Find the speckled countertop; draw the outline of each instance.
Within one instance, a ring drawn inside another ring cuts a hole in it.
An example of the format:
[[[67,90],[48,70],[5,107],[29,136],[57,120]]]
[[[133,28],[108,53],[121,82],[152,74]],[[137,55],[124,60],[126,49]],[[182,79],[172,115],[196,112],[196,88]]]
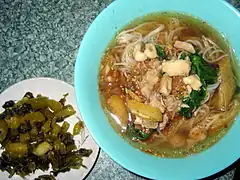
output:
[[[112,0],[23,0],[0,0],[0,88],[0,93],[9,86],[24,79],[36,77],[53,77],[67,82],[73,85],[73,75],[75,58],[82,38],[90,24],[94,19]],[[133,180],[142,178],[129,172],[111,160],[105,152],[101,151],[99,158],[93,170],[87,179],[110,180]],[[234,171],[231,171],[218,179],[230,180],[233,178]],[[239,0],[231,0],[239,9]]]

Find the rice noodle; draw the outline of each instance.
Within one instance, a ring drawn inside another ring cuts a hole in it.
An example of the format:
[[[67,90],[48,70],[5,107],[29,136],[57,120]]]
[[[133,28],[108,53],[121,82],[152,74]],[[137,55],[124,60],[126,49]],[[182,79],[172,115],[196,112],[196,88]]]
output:
[[[143,38],[141,34],[136,32],[132,32],[146,24],[143,24],[141,25],[140,25],[135,28],[121,32],[116,38],[117,42],[120,44],[126,44],[126,46],[123,52],[121,59],[122,64],[115,64],[118,65],[125,66],[126,69],[129,69],[132,63],[136,62],[135,61],[133,57],[133,53],[134,49],[138,43],[145,42],[150,41],[148,40],[154,41],[154,37],[160,32],[164,29],[164,25],[162,24],[159,25],[159,27],[152,31]]]
[[[148,41],[155,36],[165,28],[166,27],[162,24],[160,24],[159,27],[152,31],[143,38],[143,42],[147,42]]]
[[[142,38],[142,34],[137,32],[134,32],[130,34],[128,33],[124,34],[120,36],[119,36],[116,38],[118,43],[121,44],[127,44],[133,42],[140,41]]]
[[[144,42],[146,42],[150,40],[151,39],[152,41],[154,36],[155,36],[164,29],[165,26],[162,24],[159,25],[159,27],[152,31],[147,35],[143,38],[141,33],[135,32],[133,32],[140,28],[146,25],[151,23],[151,22],[149,23],[145,23],[138,26],[132,29],[127,30],[123,31],[117,35],[116,39],[119,44],[123,44],[137,41],[142,40]]]
[[[190,39],[185,42],[187,42],[199,47],[201,49],[203,49],[203,46],[201,42],[197,40],[192,40]]]
[[[227,56],[229,55],[225,54],[221,56],[215,60],[209,62],[208,60],[207,62],[211,63],[215,63],[226,57],[229,57]]]
[[[136,60],[133,59],[133,51],[135,47],[135,45],[139,43],[141,41],[136,41],[136,42],[128,44],[124,50],[122,57],[122,62],[128,63],[132,63]]]
[[[175,29],[170,31],[169,36],[168,34],[167,40],[168,44],[172,44],[173,38],[176,32],[180,31],[186,28],[187,27],[179,27]]]
[[[203,57],[206,61],[206,55],[208,52],[209,51],[212,49],[216,50],[215,49],[215,48],[210,46],[206,48],[203,53]]]
[[[195,140],[200,141],[204,140],[207,136],[207,132],[210,127],[212,124],[216,120],[218,119],[216,118],[215,118],[214,114],[213,115],[211,111],[210,113],[209,107],[206,105],[204,105],[204,108],[207,108],[205,112],[205,117],[200,119],[202,120],[200,121],[199,121],[196,123],[195,123],[194,127],[190,130],[189,135],[190,138]],[[212,114],[211,116],[208,114]],[[203,110],[202,112],[204,112]],[[216,119],[214,120],[214,118]]]
[[[219,53],[226,53],[222,50],[216,49],[216,50],[209,54],[209,58],[210,57],[214,54]]]
[[[228,124],[233,121],[236,116],[236,115],[239,111],[239,101],[237,100],[233,100],[230,104],[228,110],[224,112],[213,112],[209,117],[212,121],[209,127],[210,129],[208,130],[216,130],[221,127]]]
[[[211,63],[216,63],[224,58],[228,56],[225,52],[218,47],[212,40],[204,36],[202,36],[202,39],[204,47],[202,47],[199,53],[200,54],[204,54],[202,55],[206,62]],[[216,55],[214,58],[213,55],[216,54]],[[221,55],[218,55],[219,54]]]
[[[125,34],[127,34],[133,32],[142,27],[151,23],[153,22],[147,22],[149,23],[144,23],[139,25],[134,28],[122,31],[122,32],[117,35],[116,39],[117,39]]]
[[[205,104],[202,105],[194,112],[193,125],[195,125],[205,119],[208,115],[210,111],[209,107]]]
[[[215,44],[211,39],[207,38],[204,36],[202,37],[205,42],[205,43],[209,44],[209,43],[215,47],[215,48],[219,48],[218,45]]]

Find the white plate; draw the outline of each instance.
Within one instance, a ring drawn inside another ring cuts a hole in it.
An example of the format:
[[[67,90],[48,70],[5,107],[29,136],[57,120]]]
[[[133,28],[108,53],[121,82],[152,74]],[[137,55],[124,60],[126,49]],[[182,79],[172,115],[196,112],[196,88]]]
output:
[[[13,85],[4,91],[0,96],[0,112],[4,111],[3,110],[2,106],[6,101],[11,100],[20,100],[26,92],[31,92],[35,95],[40,94],[56,100],[60,100],[64,94],[68,93],[66,104],[71,104],[77,112],[74,116],[67,119],[70,125],[69,130],[71,133],[74,125],[78,120],[76,116],[81,117],[78,111],[77,106],[75,99],[75,92],[73,86],[70,85],[62,81],[50,78],[35,78],[22,81]],[[81,147],[94,150],[93,151],[89,158],[84,158],[83,163],[87,168],[87,169],[81,167],[79,170],[72,170],[68,172],[64,173],[60,173],[55,179],[62,180],[68,179],[73,180],[78,180],[82,179],[89,174],[95,163],[98,157],[99,153],[99,148],[91,136],[89,132],[85,126],[85,134],[79,135],[74,138],[77,146],[83,143]],[[31,180],[43,174],[49,174],[50,170],[45,172],[38,170],[33,174],[26,177],[27,180]],[[0,172],[0,180],[8,180],[8,172]],[[23,179],[19,176],[15,175],[10,179],[17,180]],[[86,141],[83,140],[87,137]]]

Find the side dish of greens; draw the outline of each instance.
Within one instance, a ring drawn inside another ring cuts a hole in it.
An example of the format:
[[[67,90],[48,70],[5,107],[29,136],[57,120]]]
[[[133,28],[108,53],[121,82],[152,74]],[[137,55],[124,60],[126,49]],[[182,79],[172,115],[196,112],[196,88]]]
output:
[[[0,139],[1,147],[3,151],[0,158],[0,170],[9,172],[9,178],[16,174],[17,175],[24,177],[38,170],[47,171],[51,165],[52,170],[50,175],[43,175],[36,178],[40,180],[47,179],[55,179],[58,173],[70,171],[72,169],[78,169],[82,167],[85,167],[83,163],[83,157],[88,157],[92,154],[92,149],[77,148],[74,141],[73,137],[82,131],[84,126],[82,120],[75,124],[73,133],[68,132],[70,124],[65,119],[75,114],[74,108],[70,105],[65,104],[67,94],[63,96],[63,98],[57,101],[41,95],[34,97],[32,93],[28,91],[20,101],[16,102],[12,100],[8,101],[2,106],[4,110],[0,115]],[[58,123],[62,122],[62,126]]]

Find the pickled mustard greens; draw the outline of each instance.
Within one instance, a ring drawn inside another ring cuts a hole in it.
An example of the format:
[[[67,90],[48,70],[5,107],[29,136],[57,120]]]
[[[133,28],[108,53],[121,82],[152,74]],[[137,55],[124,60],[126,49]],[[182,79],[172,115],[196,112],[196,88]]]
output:
[[[55,177],[51,175],[41,175],[36,178],[33,180],[55,180]]]
[[[73,134],[74,136],[79,134],[83,129],[84,128],[84,124],[82,120],[81,122],[80,118],[79,120],[74,126],[73,130]]]
[[[92,154],[92,149],[82,149],[84,148],[77,149],[73,138],[75,134],[77,135],[84,126],[82,121],[79,121],[74,128],[74,135],[69,132],[68,131],[70,124],[65,119],[75,114],[74,108],[70,105],[65,105],[67,94],[59,101],[54,100],[44,96],[38,95],[35,98],[32,93],[27,92],[21,100],[15,103],[13,100],[8,101],[2,106],[5,110],[0,115],[0,141],[3,151],[0,158],[0,170],[9,172],[9,178],[16,174],[22,177],[34,172],[39,169],[44,171],[48,170],[50,165],[52,166],[52,175],[42,175],[37,178],[39,180],[51,180],[61,172],[65,172],[71,169],[78,169],[81,167],[85,167],[83,163],[83,157],[88,157]],[[61,126],[58,122],[63,122]]]

